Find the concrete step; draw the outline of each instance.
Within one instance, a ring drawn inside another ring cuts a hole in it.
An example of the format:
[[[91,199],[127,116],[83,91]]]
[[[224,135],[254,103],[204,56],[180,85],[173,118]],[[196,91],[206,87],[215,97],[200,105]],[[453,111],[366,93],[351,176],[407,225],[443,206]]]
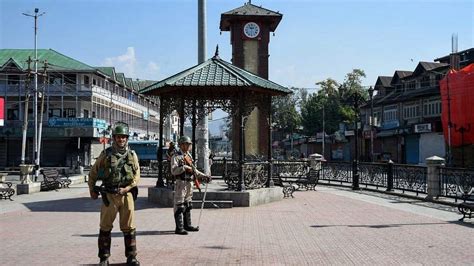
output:
[[[233,206],[233,201],[229,200],[206,200],[204,203],[204,208],[214,208],[218,209],[223,208],[232,208]],[[192,203],[193,209],[198,210],[196,209],[200,209],[202,204],[202,200],[193,200]]]

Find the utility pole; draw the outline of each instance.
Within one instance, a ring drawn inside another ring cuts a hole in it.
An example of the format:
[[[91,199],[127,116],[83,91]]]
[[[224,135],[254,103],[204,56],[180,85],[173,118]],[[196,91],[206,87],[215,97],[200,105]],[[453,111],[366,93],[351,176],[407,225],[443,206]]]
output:
[[[47,81],[47,60],[45,60],[43,68],[43,73],[44,71],[43,78],[43,86],[41,94],[41,100],[40,113],[38,135],[38,155],[37,153],[38,159],[38,167],[39,165],[41,152],[42,134],[43,117],[44,109],[45,93]],[[35,183],[37,180],[38,175],[35,175]]]
[[[201,118],[198,123],[197,131],[199,135],[198,138],[197,149],[198,147],[198,159],[197,166],[202,169],[205,174],[210,174],[209,159],[208,146],[209,148],[208,123],[208,118],[206,114],[206,108],[204,107],[199,109],[201,113]],[[198,0],[198,63],[200,64],[206,60],[206,52],[207,48],[206,43],[206,32],[207,27],[206,12],[206,0]]]
[[[35,161],[35,179],[36,181],[39,173],[39,167],[38,144],[38,115],[37,117],[38,109],[38,87],[37,89],[38,84],[37,65],[38,61],[37,50],[37,28],[38,30],[37,24],[38,18],[46,13],[38,14],[39,10],[38,8],[34,8],[35,15],[25,13],[21,13],[26,16],[33,17],[35,22],[34,31],[34,49],[35,53],[34,66],[35,70],[34,71],[34,101],[33,105],[34,125],[34,153],[33,157]]]
[[[27,81],[25,85],[25,92],[24,115],[23,122],[22,143],[21,164],[23,165],[25,164],[26,150],[26,143],[28,124],[28,106],[30,95],[30,91],[29,93],[30,88],[31,74],[31,67],[30,69],[31,61],[31,56],[27,61],[28,65],[27,76]]]

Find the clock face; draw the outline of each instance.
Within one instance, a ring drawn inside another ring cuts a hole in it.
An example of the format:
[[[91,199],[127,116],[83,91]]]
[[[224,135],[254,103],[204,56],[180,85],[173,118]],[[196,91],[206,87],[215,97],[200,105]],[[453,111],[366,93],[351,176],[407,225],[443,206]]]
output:
[[[243,31],[246,37],[250,38],[254,38],[258,36],[260,32],[260,28],[258,24],[254,22],[249,22],[244,25]]]

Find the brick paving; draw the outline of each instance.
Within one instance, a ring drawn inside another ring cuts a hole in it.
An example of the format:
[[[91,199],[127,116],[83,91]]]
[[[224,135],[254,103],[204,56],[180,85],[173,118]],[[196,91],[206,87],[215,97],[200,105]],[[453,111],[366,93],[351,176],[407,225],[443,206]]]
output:
[[[171,208],[159,208],[147,202],[146,187],[153,186],[156,180],[143,178],[137,205],[137,242],[140,262],[144,265],[355,265],[474,265],[474,254],[472,246],[474,238],[474,223],[469,220],[465,223],[456,222],[460,215],[448,209],[396,197],[376,197],[374,193],[358,192],[338,188],[318,186],[316,191],[295,192],[295,198],[250,208],[214,209],[205,209],[201,221],[201,231],[187,236],[173,235],[174,222]],[[1,259],[3,265],[88,265],[97,263],[97,239],[100,201],[90,201],[85,183],[63,190],[16,196],[13,201],[0,200],[0,236]],[[123,238],[116,221],[112,236],[112,252],[111,263],[118,265],[124,262]],[[199,210],[193,210],[193,219],[196,224]]]

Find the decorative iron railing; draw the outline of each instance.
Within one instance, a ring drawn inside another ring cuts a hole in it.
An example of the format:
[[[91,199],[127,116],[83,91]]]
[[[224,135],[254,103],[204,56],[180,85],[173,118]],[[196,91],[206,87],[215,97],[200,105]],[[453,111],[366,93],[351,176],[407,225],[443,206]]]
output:
[[[413,166],[397,164],[393,164],[393,188],[396,189],[402,190],[403,194],[406,191],[414,192],[418,195],[420,193],[427,193],[427,167],[421,166]]]
[[[387,187],[388,184],[387,179],[389,165],[381,163],[359,163],[359,172],[360,184],[367,186],[365,187],[371,186],[375,186],[376,190],[380,187]]]
[[[242,164],[242,169],[243,177],[242,179],[245,189],[256,189],[264,187],[266,183],[268,176],[268,162],[251,162]],[[240,184],[239,171],[239,164],[226,164],[234,169],[227,171],[224,179],[227,185],[229,190],[236,190],[240,188]]]
[[[352,167],[352,163],[348,162],[323,162],[322,165],[322,173],[320,179],[321,180],[327,180],[329,184],[330,183],[335,181],[341,183],[339,184],[348,183],[352,183],[352,175],[353,171]]]
[[[474,169],[457,168],[441,167],[439,168],[440,172],[440,195],[443,196],[453,198],[457,201],[457,200],[468,201],[474,201]]]
[[[272,162],[272,178],[276,178],[288,176],[300,176],[305,175],[308,171],[309,164],[308,161],[300,160],[302,161],[288,161],[278,160]]]

